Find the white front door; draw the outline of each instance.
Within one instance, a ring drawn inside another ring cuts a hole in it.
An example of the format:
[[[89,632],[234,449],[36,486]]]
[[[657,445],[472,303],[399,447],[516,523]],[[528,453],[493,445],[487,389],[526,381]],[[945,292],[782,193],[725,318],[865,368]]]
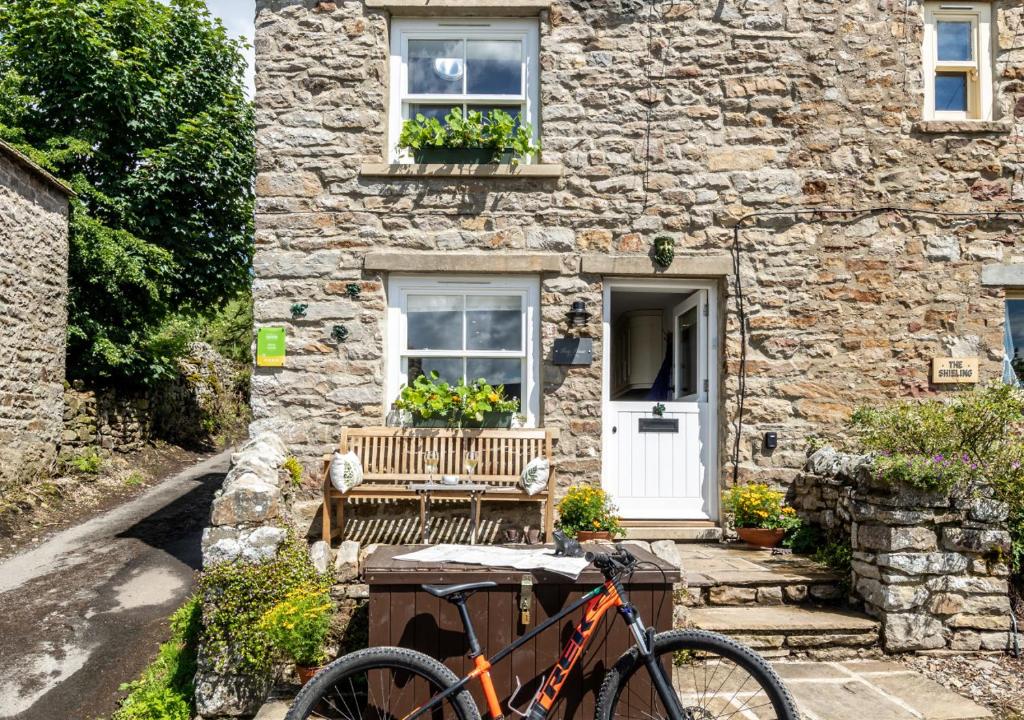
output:
[[[713,334],[715,312],[707,289],[697,289],[682,302],[665,308],[665,325],[671,320],[671,332],[666,334],[665,346],[671,346],[671,361],[666,379],[664,371],[649,399],[634,391],[616,400],[610,379],[616,373],[606,372],[605,396],[603,484],[618,506],[622,517],[627,520],[716,520],[717,513],[711,460],[714,456],[713,355],[716,351]],[[613,345],[617,337],[611,333],[612,308],[606,303],[606,336]],[[612,349],[607,358],[622,357]],[[620,343],[628,335],[619,333]]]

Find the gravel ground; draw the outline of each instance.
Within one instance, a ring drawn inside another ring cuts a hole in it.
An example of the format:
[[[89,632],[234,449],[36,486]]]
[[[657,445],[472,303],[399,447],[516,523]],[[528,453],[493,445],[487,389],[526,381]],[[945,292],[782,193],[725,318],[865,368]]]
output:
[[[1024,720],[1024,657],[1018,659],[1008,655],[996,655],[942,657],[922,656],[904,656],[902,662],[948,688],[989,708],[999,720]]]

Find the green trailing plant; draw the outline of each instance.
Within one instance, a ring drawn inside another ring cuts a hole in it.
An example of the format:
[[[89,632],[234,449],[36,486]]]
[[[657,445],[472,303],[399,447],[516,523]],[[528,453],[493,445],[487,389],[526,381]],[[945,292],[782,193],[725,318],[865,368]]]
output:
[[[609,532],[613,538],[624,535],[617,509],[610,496],[602,489],[589,485],[579,485],[570,488],[558,505],[559,520],[557,525],[568,537],[576,537],[580,531],[599,531]]]
[[[498,161],[503,153],[511,151],[515,160],[532,157],[541,151],[540,144],[534,142],[532,128],[526,124],[517,124],[519,118],[499,109],[492,110],[485,115],[478,111],[470,111],[464,114],[461,108],[455,106],[445,117],[443,123],[436,118],[418,114],[413,118],[404,122],[398,142],[398,148],[413,151],[437,148],[453,149],[476,148],[490,150],[494,161]]]
[[[194,688],[193,681],[197,667],[197,647],[201,624],[202,609],[198,597],[192,596],[171,618],[171,638],[159,648],[156,659],[145,669],[139,679],[121,686],[121,690],[128,693],[113,715],[111,720],[190,720],[194,706]]]
[[[762,483],[752,483],[731,488],[724,494],[723,501],[724,507],[734,515],[736,528],[755,528],[791,530],[799,526],[800,522],[793,507],[785,505],[785,494]]]
[[[253,110],[245,95],[243,46],[212,18],[203,0],[0,0],[0,138],[16,146],[77,191],[70,212],[68,376],[108,385],[156,383],[174,363],[161,354],[158,336],[169,317],[207,315],[251,284],[255,151]]]
[[[1010,559],[1016,574],[1024,573],[1024,466],[1024,390],[1006,384],[991,384],[957,394],[947,399],[897,402],[882,408],[863,407],[854,412],[851,422],[861,449],[875,454],[872,469],[878,482],[908,486],[931,492],[971,492],[990,487],[996,498],[1008,504],[1011,516],[1009,524],[1013,545]]]
[[[309,584],[295,588],[281,601],[268,610],[261,620],[261,626],[274,649],[301,666],[314,667],[321,665],[326,658],[324,647],[330,629],[334,608],[329,593],[318,584]]]
[[[293,485],[297,486],[301,485],[303,478],[304,470],[301,464],[297,458],[293,456],[287,456],[282,465],[282,466],[288,473],[291,481]]]
[[[309,588],[326,593],[330,590],[331,578],[317,572],[310,559],[306,544],[290,533],[274,558],[258,563],[231,561],[217,564],[203,571],[199,577],[198,586],[203,602],[203,626],[202,641],[217,671],[247,674],[264,674],[272,668],[274,657],[270,638],[262,621],[267,612],[286,599],[290,593],[299,588]]]
[[[411,384],[403,387],[395,404],[398,409],[405,410],[422,419],[446,418],[450,427],[460,427],[467,422],[482,421],[486,412],[515,413],[519,408],[519,400],[506,397],[504,386],[493,386],[481,378],[468,384],[463,380],[453,384],[440,380],[437,372],[433,371],[428,375],[418,375]]]

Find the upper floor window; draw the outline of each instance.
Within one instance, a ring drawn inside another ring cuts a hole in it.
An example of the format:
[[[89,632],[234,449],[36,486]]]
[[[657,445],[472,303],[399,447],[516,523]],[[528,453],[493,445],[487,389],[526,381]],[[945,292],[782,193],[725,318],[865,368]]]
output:
[[[991,120],[993,107],[992,88],[991,8],[988,2],[926,2],[923,52],[925,87],[925,120]]]
[[[464,113],[475,110],[487,114],[491,109],[500,108],[532,127],[536,135],[539,95],[538,69],[539,37],[538,21],[528,19],[455,19],[445,20],[395,19],[392,23],[391,39],[389,132],[388,143],[389,162],[409,161],[396,147],[403,122],[420,114],[441,120],[456,106]]]

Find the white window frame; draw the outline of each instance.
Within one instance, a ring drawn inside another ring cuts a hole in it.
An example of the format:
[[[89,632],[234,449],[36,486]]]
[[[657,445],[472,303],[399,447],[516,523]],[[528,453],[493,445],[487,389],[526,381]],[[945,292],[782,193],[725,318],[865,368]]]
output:
[[[396,148],[408,104],[415,104],[520,104],[523,108],[521,121],[532,128],[535,143],[539,137],[539,21],[531,18],[502,19],[482,18],[453,18],[441,20],[407,19],[397,18],[392,20],[391,29],[388,148],[388,161],[394,163],[413,163],[411,155]],[[513,40],[521,41],[524,55],[523,66],[523,95],[478,95],[408,94],[408,45],[410,39]]]
[[[397,275],[391,277],[388,284],[386,408],[397,398],[402,387],[409,382],[406,356],[437,357],[522,358],[524,367],[521,412],[526,416],[528,428],[537,426],[540,414],[540,291],[538,278],[529,276],[405,276]],[[407,301],[409,294],[516,295],[522,298],[525,315],[523,326],[523,342],[521,351],[425,350],[407,351],[408,324]]]
[[[992,11],[990,2],[949,2],[929,1],[924,4],[925,23],[922,53],[924,74],[924,116],[925,120],[984,121],[993,120],[993,62],[991,24]],[[937,25],[939,21],[970,22],[972,26],[973,61],[939,61],[937,56],[938,48]],[[937,74],[945,72],[967,72],[967,111],[935,111],[935,83]]]

